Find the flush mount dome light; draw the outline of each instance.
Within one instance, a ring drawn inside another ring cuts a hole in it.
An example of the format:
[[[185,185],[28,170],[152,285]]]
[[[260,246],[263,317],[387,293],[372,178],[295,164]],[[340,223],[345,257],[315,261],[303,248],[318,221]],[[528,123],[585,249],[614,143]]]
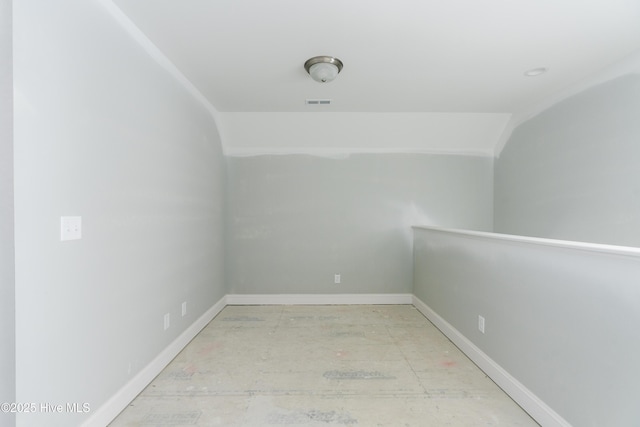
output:
[[[305,69],[315,81],[325,83],[334,80],[343,67],[343,62],[336,58],[328,56],[318,56],[309,59],[305,62],[304,67]]]

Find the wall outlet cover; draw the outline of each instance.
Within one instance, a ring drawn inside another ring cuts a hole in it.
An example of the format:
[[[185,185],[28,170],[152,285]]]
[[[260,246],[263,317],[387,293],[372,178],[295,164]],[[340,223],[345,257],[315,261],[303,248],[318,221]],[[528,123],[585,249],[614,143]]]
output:
[[[82,238],[82,216],[62,216],[60,221],[61,227],[61,232],[60,237],[61,241],[72,240],[77,240]]]
[[[170,313],[166,313],[164,316],[164,330],[167,330],[170,326]]]

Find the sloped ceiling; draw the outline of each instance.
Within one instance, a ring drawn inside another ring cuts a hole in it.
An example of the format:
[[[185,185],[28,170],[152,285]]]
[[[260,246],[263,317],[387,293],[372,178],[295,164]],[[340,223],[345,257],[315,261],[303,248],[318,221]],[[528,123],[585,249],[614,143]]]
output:
[[[228,126],[236,126],[242,113],[288,113],[274,118],[290,119],[289,113],[327,112],[340,113],[420,113],[431,119],[433,113],[455,116],[459,113],[483,114],[500,129],[510,116],[584,78],[640,48],[640,1],[636,0],[392,0],[326,0],[319,2],[300,0],[112,0],[193,84],[221,114],[224,123],[225,113],[235,113]],[[312,81],[303,68],[304,60],[317,55],[332,55],[341,59],[346,66],[335,81],[323,84]],[[332,100],[332,106],[307,106],[304,101],[309,98],[327,98]],[[544,66],[550,71],[538,77],[525,77],[525,70]],[[246,141],[226,141],[229,146],[246,145]]]

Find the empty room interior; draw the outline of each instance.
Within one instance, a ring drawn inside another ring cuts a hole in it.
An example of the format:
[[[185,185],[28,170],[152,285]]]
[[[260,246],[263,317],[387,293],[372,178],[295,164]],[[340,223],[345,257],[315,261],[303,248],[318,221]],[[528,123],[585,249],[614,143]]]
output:
[[[49,427],[126,425],[153,426],[369,425],[388,426],[535,425],[589,427],[640,426],[640,2],[635,0],[527,2],[516,0],[393,1],[199,0],[0,0],[0,427]],[[211,403],[189,408],[197,378]],[[494,399],[507,415],[521,411],[522,424],[486,410]],[[133,409],[155,393],[161,400],[137,419]],[[192,356],[207,360],[208,380],[195,367]],[[455,379],[473,390],[437,385]],[[159,391],[164,386],[181,396],[174,398]]]

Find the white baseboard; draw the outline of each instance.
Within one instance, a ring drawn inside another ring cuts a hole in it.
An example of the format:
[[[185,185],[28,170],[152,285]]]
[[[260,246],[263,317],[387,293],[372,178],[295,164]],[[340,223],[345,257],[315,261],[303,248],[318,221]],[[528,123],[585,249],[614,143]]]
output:
[[[237,295],[231,294],[224,297],[206,312],[178,337],[153,360],[90,416],[81,426],[86,427],[102,427],[109,424],[176,356],[226,305],[327,305],[370,304],[374,305],[389,304],[412,304],[412,294],[339,294],[317,295],[294,294],[262,295]]]
[[[413,300],[413,294],[251,294],[247,295],[235,294],[229,294],[226,298],[227,305],[373,305],[396,304],[412,304]]]
[[[224,297],[209,309],[136,375],[113,396],[94,412],[82,425],[84,427],[105,427],[126,407],[176,356],[226,305],[226,298]]]
[[[224,297],[198,319],[112,397],[94,412],[81,426],[86,427],[102,427],[109,424],[171,361],[226,305],[361,305],[412,304],[438,328],[499,386],[540,424],[545,427],[572,427],[569,423],[495,362],[467,338],[418,298],[411,294],[279,294],[249,295],[229,294]]]
[[[442,332],[464,353],[535,420],[543,427],[571,427],[571,425],[522,384],[512,376],[456,329],[417,297],[413,296],[413,305]]]

